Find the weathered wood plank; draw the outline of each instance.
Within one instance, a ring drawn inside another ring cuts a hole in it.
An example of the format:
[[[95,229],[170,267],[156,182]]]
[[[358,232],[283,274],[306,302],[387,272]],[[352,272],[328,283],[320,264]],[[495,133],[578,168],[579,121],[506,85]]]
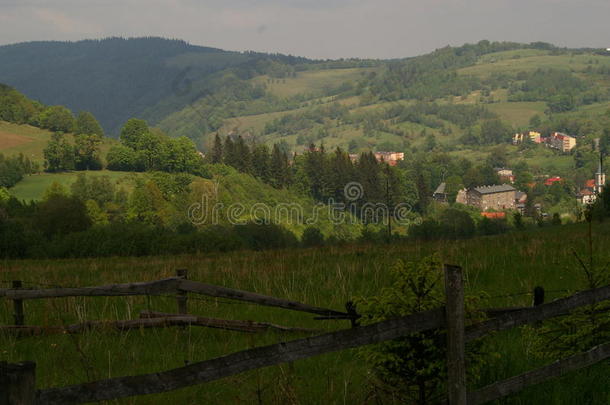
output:
[[[390,340],[408,334],[445,326],[443,308],[396,319],[308,338],[252,349],[197,363],[184,367],[162,372],[138,376],[123,377],[58,388],[39,390],[37,398],[39,404],[73,404],[115,399],[138,395],[166,392],[193,385],[216,380],[250,370],[311,357],[322,354]]]
[[[468,405],[475,405],[481,404],[495,400],[520,391],[529,386],[541,383],[569,372],[590,366],[606,359],[610,358],[610,343],[606,343],[590,350],[590,351],[563,359],[546,366],[490,385],[474,392],[468,393]]]
[[[322,315],[340,315],[344,316],[348,315],[347,313],[324,308],[315,307],[298,302],[259,294],[225,287],[207,284],[189,280],[180,280],[178,289],[186,291],[213,297],[231,299],[255,303],[261,305],[276,307],[298,311],[312,313]]]
[[[51,298],[82,296],[118,296],[141,295],[149,295],[169,293],[175,293],[179,280],[175,277],[162,280],[147,282],[129,283],[90,287],[68,288],[34,289],[0,289],[0,297],[5,297],[9,299],[28,299]]]
[[[14,364],[10,364],[4,361],[0,363],[0,405],[34,405],[36,398],[36,380],[35,376],[36,370],[36,364],[33,362],[25,362]]]
[[[603,287],[577,293],[569,297],[560,299],[549,303],[513,312],[503,314],[481,323],[466,328],[466,340],[468,341],[479,338],[493,331],[500,331],[544,320],[553,317],[563,315],[576,308],[593,304],[610,299],[610,285]]]
[[[92,321],[62,326],[4,325],[0,325],[0,332],[10,333],[21,337],[57,334],[75,334],[94,329],[103,330],[114,330],[121,331],[144,328],[157,328],[177,326],[197,326],[251,333],[263,332],[269,330],[276,330],[286,332],[305,332],[312,333],[317,331],[313,329],[287,327],[274,324],[249,321],[241,321],[206,318],[189,315],[154,313],[142,313],[141,319],[112,321]]]
[[[464,295],[463,276],[461,267],[446,265],[444,267],[445,276],[446,314],[447,336],[447,358],[448,380],[448,399],[449,405],[466,405],[466,396],[467,392],[466,385],[465,348],[465,318]]]
[[[150,311],[143,311],[139,314],[141,318],[157,318],[180,319],[188,320],[193,325],[214,328],[240,330],[250,328],[255,332],[265,331],[271,329],[288,332],[304,332],[308,333],[319,332],[319,330],[306,328],[294,327],[290,327],[264,322],[260,322],[245,320],[229,320],[196,316],[194,315],[187,315]]]

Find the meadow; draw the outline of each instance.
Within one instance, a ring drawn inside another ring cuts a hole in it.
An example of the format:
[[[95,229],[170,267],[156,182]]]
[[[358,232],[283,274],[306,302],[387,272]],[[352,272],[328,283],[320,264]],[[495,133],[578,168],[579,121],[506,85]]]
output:
[[[28,201],[36,200],[41,200],[45,192],[53,183],[57,183],[63,186],[66,190],[70,191],[70,186],[75,182],[79,174],[85,174],[91,177],[97,177],[106,176],[119,187],[123,187],[126,191],[130,191],[133,187],[135,179],[143,176],[143,174],[134,172],[123,172],[103,170],[97,171],[81,171],[54,173],[39,173],[26,176],[22,181],[10,189],[10,194],[21,200]]]
[[[466,271],[467,288],[471,292],[485,292],[489,297],[486,307],[531,305],[531,289],[541,284],[547,291],[546,302],[584,288],[584,280],[571,248],[585,258],[587,249],[586,225],[576,224],[462,241],[426,242],[407,241],[390,245],[359,244],[309,249],[225,253],[168,257],[5,261],[0,264],[0,281],[6,288],[10,280],[21,279],[26,287],[64,286],[69,287],[152,280],[173,276],[178,268],[188,268],[190,279],[301,301],[308,304],[340,310],[354,297],[375,295],[392,281],[390,268],[399,259],[410,261],[437,253],[443,262],[462,265]],[[77,335],[19,338],[0,334],[0,360],[12,361],[35,360],[40,387],[59,386],[91,380],[159,371],[253,347],[299,338],[306,335],[273,332],[249,335],[219,330],[189,327],[119,332],[97,330]],[[345,404],[376,403],[369,383],[370,373],[356,349],[242,374],[215,382],[163,394],[120,400],[112,403],[137,404],[185,403],[230,404]],[[174,296],[148,297],[73,298],[29,301],[25,303],[26,325],[59,325],[91,320],[137,318],[140,310],[176,312]],[[505,404],[580,403],[605,404],[610,397],[610,385],[607,380],[610,364],[606,362],[526,390],[501,402]],[[202,316],[271,322],[282,325],[315,328],[321,332],[350,327],[348,321],[314,321],[311,315],[192,295],[189,299],[189,312]],[[491,336],[489,344],[498,355],[490,358],[477,387],[551,362],[535,357],[518,329]],[[610,223],[595,224],[593,230],[595,265],[607,268],[610,261]],[[4,300],[0,306],[0,323],[12,324],[12,304]]]

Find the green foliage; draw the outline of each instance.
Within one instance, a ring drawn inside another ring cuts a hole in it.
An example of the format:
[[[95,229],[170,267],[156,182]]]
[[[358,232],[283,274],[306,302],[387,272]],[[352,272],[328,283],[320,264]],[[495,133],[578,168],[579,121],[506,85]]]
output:
[[[147,123],[143,120],[135,118],[130,118],[125,124],[121,130],[120,137],[122,144],[135,150],[143,143],[143,139],[149,132],[149,128]]]
[[[84,203],[73,197],[69,197],[56,193],[49,193],[48,197],[39,205],[36,215],[36,226],[45,236],[50,237],[57,235],[62,235],[85,230],[91,226],[91,220],[89,217]]]
[[[75,120],[71,111],[65,107],[57,105],[49,107],[40,113],[38,120],[41,128],[48,129],[55,132],[72,132],[75,128]]]
[[[325,241],[324,237],[320,230],[316,227],[307,227],[304,231],[301,238],[301,242],[302,246],[307,247],[319,247],[324,245]]]
[[[45,167],[47,171],[52,172],[66,171],[75,169],[75,148],[67,141],[65,136],[60,132],[55,132],[43,152],[45,160]]]
[[[18,124],[26,124],[32,122],[36,115],[41,111],[42,107],[39,103],[30,100],[22,94],[10,87],[0,83],[0,120],[6,121]]]
[[[552,318],[535,327],[525,327],[525,333],[531,342],[534,353],[538,356],[548,359],[556,359],[584,352],[598,345],[608,343],[610,339],[610,299],[593,305],[583,306],[571,311],[569,315]],[[610,269],[599,265],[594,266],[594,258],[590,256],[588,265],[576,254],[575,255],[582,270],[580,283],[587,289],[594,289],[610,285]],[[589,210],[588,220],[590,227],[592,219]],[[589,244],[594,243],[589,233]],[[588,255],[593,255],[592,250]]]
[[[80,134],[75,136],[75,144],[74,148],[75,158],[75,168],[78,170],[99,170],[103,168],[99,154],[100,145],[102,140],[100,136],[96,134]]]
[[[84,111],[79,113],[76,119],[76,123],[75,134],[80,135],[96,135],[101,138],[105,137],[104,136],[104,132],[102,128],[96,118],[89,112]]]
[[[23,179],[24,175],[33,173],[34,170],[29,159],[22,154],[14,157],[6,157],[2,154],[0,154],[0,187],[4,187],[9,188],[13,186]]]
[[[440,402],[446,394],[446,331],[439,329],[409,335],[387,342],[366,347],[358,350],[372,370],[383,391],[388,392],[377,400],[383,402],[385,397],[389,398],[397,396],[407,403],[424,404]],[[438,308],[444,304],[444,274],[438,257],[430,256],[416,262],[406,262],[399,259],[391,269],[394,282],[390,287],[383,288],[379,295],[367,298],[359,298],[355,300],[363,324],[369,324]],[[482,345],[477,344],[468,346],[467,361],[470,381],[476,380],[484,361]],[[466,302],[467,310],[472,311],[478,299],[470,296]],[[471,320],[475,320],[479,315],[470,311]]]

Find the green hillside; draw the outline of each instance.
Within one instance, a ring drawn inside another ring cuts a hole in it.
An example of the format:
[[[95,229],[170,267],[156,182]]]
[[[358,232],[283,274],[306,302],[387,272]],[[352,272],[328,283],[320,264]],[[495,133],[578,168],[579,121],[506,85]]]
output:
[[[42,129],[28,125],[20,125],[0,120],[0,153],[4,154],[7,156],[16,155],[22,153],[32,161],[36,162],[42,166],[44,160],[43,151],[51,138],[51,131]],[[100,148],[101,156],[105,156],[110,147],[116,143],[115,139],[107,138],[103,138]],[[73,143],[73,134],[66,134],[67,139]]]
[[[288,63],[305,62],[304,58],[298,58],[223,51],[219,49],[191,45],[183,41],[152,38],[112,38],[71,42],[55,42],[49,41],[31,42],[0,46],[0,81],[12,86],[25,94],[46,104],[62,104],[75,111],[89,110],[98,118],[108,133],[117,135],[119,127],[128,119],[135,116],[144,116],[146,110],[169,97],[171,101],[155,111],[162,116],[182,107],[199,91],[198,82],[210,75],[233,66],[243,66],[241,73],[246,77],[263,65],[260,61],[278,59]],[[185,90],[185,83],[181,82],[187,74],[196,78],[192,92]]]

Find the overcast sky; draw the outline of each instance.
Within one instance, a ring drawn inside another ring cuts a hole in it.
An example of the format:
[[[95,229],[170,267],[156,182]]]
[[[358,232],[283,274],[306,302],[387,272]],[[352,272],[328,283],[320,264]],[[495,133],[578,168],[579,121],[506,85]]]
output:
[[[361,57],[384,58],[411,56],[428,52],[446,45],[459,45],[484,39],[526,42],[544,41],[563,46],[610,47],[610,0],[54,0],[0,0],[0,44],[37,40],[73,40],[114,36],[159,36],[184,39],[193,44],[217,47],[229,50],[249,50],[284,53],[317,58]]]

